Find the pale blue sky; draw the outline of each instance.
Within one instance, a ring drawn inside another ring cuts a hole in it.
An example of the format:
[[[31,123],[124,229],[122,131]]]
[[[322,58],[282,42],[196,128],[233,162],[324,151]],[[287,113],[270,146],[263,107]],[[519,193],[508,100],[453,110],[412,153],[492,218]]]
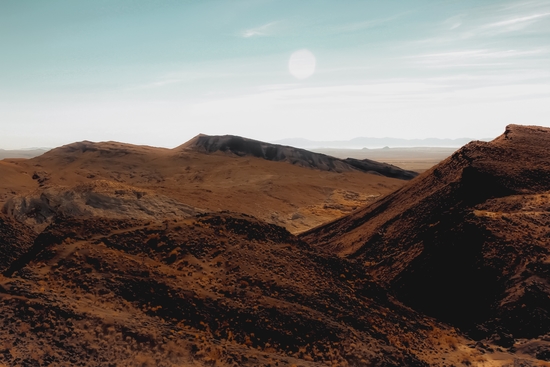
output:
[[[0,0],[0,148],[9,149],[36,146],[55,146],[81,140],[114,140],[138,144],[173,147],[200,133],[241,135],[262,140],[302,137],[314,140],[341,140],[360,136],[414,138],[485,138],[499,135],[508,123],[550,126],[550,1],[464,1],[405,0],[401,1],[243,0],[226,1],[34,0]],[[315,74],[303,80],[292,77],[287,64],[292,53],[305,48],[316,56]]]

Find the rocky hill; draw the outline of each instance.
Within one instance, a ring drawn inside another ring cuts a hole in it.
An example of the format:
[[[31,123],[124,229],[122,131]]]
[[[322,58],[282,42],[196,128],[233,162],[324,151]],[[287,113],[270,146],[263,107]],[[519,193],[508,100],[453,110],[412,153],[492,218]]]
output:
[[[99,218],[80,219],[59,217],[36,238],[33,244],[4,271],[0,283],[0,363],[7,365],[68,365],[95,366],[115,363],[120,366],[377,366],[438,366],[480,363],[488,365],[512,359],[531,361],[529,356],[487,351],[488,345],[476,346],[458,331],[402,305],[364,273],[361,264],[314,251],[283,228],[260,222],[251,217],[230,213],[218,213],[161,222]]]
[[[183,212],[219,211],[226,210],[249,214],[265,221],[283,226],[295,233],[300,232],[344,215],[403,185],[404,180],[366,173],[353,168],[342,161],[333,160],[346,168],[345,172],[315,169],[292,164],[286,161],[277,162],[254,156],[207,152],[182,148],[169,149],[110,142],[96,143],[85,141],[56,148],[38,157],[27,160],[0,160],[0,206],[4,206],[4,211],[33,226],[44,228],[56,212],[68,215],[83,213],[94,214],[101,210],[109,210],[111,218],[116,212],[135,218],[173,216]]]
[[[349,216],[312,230],[302,236],[303,240],[316,247],[361,262],[366,272],[381,284],[386,284],[407,305],[466,330],[475,338],[488,338],[511,348],[523,338],[547,340],[550,336],[550,183],[550,128],[510,125],[503,135],[490,142],[471,142],[441,163],[402,188],[369,206]],[[541,358],[548,358],[548,352],[539,351]]]

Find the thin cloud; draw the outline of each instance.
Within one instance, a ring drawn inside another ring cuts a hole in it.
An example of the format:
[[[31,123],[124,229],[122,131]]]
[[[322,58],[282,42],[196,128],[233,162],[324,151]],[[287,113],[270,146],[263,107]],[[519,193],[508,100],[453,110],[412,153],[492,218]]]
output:
[[[472,11],[470,15],[461,14],[448,18],[441,23],[441,28],[437,29],[438,35],[414,41],[410,44],[424,45],[447,44],[459,41],[463,41],[475,38],[485,38],[503,36],[512,32],[533,31],[537,32],[531,28],[535,25],[550,18],[550,4],[546,1],[534,1],[506,7],[497,6],[479,7],[476,11]],[[474,15],[477,14],[483,14],[481,17]],[[508,13],[503,16],[503,12]],[[529,9],[530,13],[526,13]]]
[[[507,60],[533,56],[547,54],[547,50],[542,49],[526,50],[500,50],[478,49],[472,50],[464,50],[439,53],[432,53],[405,57],[408,59],[416,60],[417,64],[433,67],[454,67],[459,66],[466,67],[493,66],[504,65],[503,63]]]
[[[341,32],[352,32],[370,28],[373,28],[378,26],[395,20],[401,17],[404,13],[403,14],[399,14],[389,17],[380,19],[376,19],[359,22],[351,23],[339,26],[334,27],[332,31]]]
[[[459,28],[463,23],[462,18],[463,20],[464,15],[456,15],[458,16],[454,16],[447,19],[443,22],[444,27],[448,29],[449,30],[453,30]]]
[[[514,18],[485,25],[483,28],[491,28],[508,27],[512,27],[516,29],[519,29],[529,25],[543,18],[550,16],[550,12],[545,13],[537,14],[527,16],[519,17]]]
[[[548,5],[548,1],[546,0],[535,0],[533,1],[526,1],[519,3],[515,4],[507,5],[501,8],[500,11],[507,11],[516,9],[521,8],[528,8],[547,7]]]
[[[196,82],[197,80],[210,79],[230,78],[235,76],[235,74],[229,73],[196,72],[186,72],[184,73],[176,73],[159,78],[150,82],[130,86],[124,89],[127,90],[141,90],[159,88],[177,84],[181,84],[193,82]]]
[[[457,22],[455,23],[448,29],[452,30],[457,28],[461,26],[462,24],[461,22]]]
[[[256,37],[261,36],[267,36],[271,34],[270,29],[276,24],[280,22],[275,21],[263,25],[258,27],[248,29],[241,32],[241,36],[244,38]]]

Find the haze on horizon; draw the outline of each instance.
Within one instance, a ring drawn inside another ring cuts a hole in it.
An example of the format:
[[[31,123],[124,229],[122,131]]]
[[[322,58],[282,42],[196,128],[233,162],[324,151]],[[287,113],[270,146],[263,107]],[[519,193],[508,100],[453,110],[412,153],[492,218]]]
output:
[[[506,1],[494,0],[389,2],[367,1],[278,1],[262,0],[210,1],[80,0],[24,1],[8,0],[0,2],[0,127],[0,149],[12,149],[40,146],[51,147],[82,140],[103,141],[109,140],[174,148],[199,133],[240,135],[266,141],[298,137],[320,141],[347,140],[357,137],[433,138],[485,138],[500,135],[508,123],[550,126],[550,45],[550,3],[546,0]]]

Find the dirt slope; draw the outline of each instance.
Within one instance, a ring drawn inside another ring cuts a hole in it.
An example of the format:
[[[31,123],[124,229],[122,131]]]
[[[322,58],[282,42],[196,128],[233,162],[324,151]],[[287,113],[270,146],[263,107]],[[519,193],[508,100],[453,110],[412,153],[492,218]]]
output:
[[[550,128],[509,125],[504,134],[491,142],[471,142],[449,158],[400,189],[375,203],[344,218],[312,230],[301,238],[315,247],[362,261],[367,273],[383,284],[388,284],[406,304],[467,330],[475,337],[491,337],[510,347],[514,338],[535,338],[550,332],[550,200]]]
[[[182,218],[192,216],[203,211],[179,202],[166,196],[157,194],[153,191],[137,190],[133,187],[105,180],[96,180],[89,183],[82,184],[69,188],[56,186],[44,188],[30,195],[20,195],[12,197],[4,204],[3,211],[7,215],[35,229],[36,232],[40,232],[58,216],[82,218],[98,217],[123,219],[128,218],[144,220],[156,220]]]

